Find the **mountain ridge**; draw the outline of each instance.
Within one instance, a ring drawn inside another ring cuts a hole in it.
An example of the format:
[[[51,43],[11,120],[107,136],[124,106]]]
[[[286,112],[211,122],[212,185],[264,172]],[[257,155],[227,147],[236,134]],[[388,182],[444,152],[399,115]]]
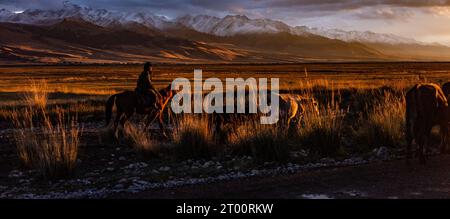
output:
[[[64,8],[51,10],[28,9],[21,13],[14,13],[4,9],[0,10],[0,26],[4,31],[0,35],[0,62],[10,62],[27,60],[31,62],[139,62],[146,60],[177,62],[284,62],[335,61],[437,60],[450,60],[450,48],[439,45],[431,45],[390,34],[379,34],[371,32],[351,32],[335,29],[313,28],[302,26],[292,27],[282,22],[268,19],[251,19],[244,15],[229,15],[222,18],[206,15],[187,15],[170,20],[165,17],[143,12],[119,12],[80,6],[65,2]]]
[[[186,15],[169,20],[163,16],[158,16],[151,13],[137,12],[125,12],[111,11],[104,9],[94,9],[90,7],[76,5],[66,1],[63,8],[51,10],[28,9],[20,13],[14,13],[2,8],[0,14],[0,22],[18,23],[40,25],[47,25],[57,23],[68,17],[77,17],[100,26],[106,27],[119,24],[124,25],[138,23],[150,28],[154,28],[162,30],[174,23],[178,23],[200,32],[212,34],[218,36],[231,36],[236,34],[251,33],[272,33],[287,32],[296,35],[306,35],[311,34],[318,35],[332,39],[337,39],[348,42],[376,42],[380,43],[383,38],[390,43],[422,43],[415,40],[390,34],[381,34],[368,31],[363,32],[357,31],[346,31],[338,29],[314,28],[303,26],[291,26],[283,22],[269,19],[251,19],[244,15],[228,15],[222,18],[208,15]]]

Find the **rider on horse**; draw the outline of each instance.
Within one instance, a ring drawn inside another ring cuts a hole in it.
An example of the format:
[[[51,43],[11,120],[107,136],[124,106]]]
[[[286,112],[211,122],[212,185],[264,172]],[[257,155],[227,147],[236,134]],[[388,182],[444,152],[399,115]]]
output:
[[[140,75],[138,80],[137,85],[135,90],[138,96],[138,104],[142,106],[145,109],[152,107],[153,107],[157,110],[161,108],[158,99],[160,99],[160,95],[158,91],[153,87],[151,79],[152,73],[152,65],[150,62],[146,62],[144,66],[144,70],[143,71]]]

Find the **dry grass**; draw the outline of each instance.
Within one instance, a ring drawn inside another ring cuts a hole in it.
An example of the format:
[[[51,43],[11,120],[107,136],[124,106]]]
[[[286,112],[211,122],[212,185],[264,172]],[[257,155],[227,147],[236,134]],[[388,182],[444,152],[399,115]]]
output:
[[[19,157],[25,166],[39,169],[44,177],[53,178],[63,177],[72,174],[75,168],[77,159],[79,142],[81,131],[77,123],[77,118],[68,116],[62,109],[57,115],[56,121],[52,121],[43,109],[34,109],[30,108],[23,111],[13,114],[12,120],[16,129],[15,130],[14,136]]]
[[[152,140],[152,139],[148,130],[146,130],[141,126],[139,127],[135,125],[130,122],[127,122],[124,126],[123,132],[125,139],[127,139],[138,155],[142,156],[145,158],[150,158],[156,156],[158,153],[159,149],[156,141]]]
[[[47,106],[48,96],[48,84],[46,80],[42,80],[38,81],[34,80],[30,80],[30,83],[29,90],[23,91],[25,92],[24,97],[24,101],[27,106],[35,107],[43,109]]]
[[[230,77],[280,77],[281,90],[316,98],[320,103],[320,115],[307,110],[294,131],[296,136],[295,143],[323,156],[331,156],[339,152],[344,141],[347,147],[347,137],[356,138],[369,147],[402,145],[404,129],[404,99],[390,93],[376,92],[373,96],[370,90],[378,91],[387,88],[400,92],[404,91],[414,84],[423,81],[436,82],[450,79],[447,71],[449,64],[392,63],[388,64],[348,64],[262,65],[233,65],[157,66],[155,76],[156,86],[164,86],[174,78],[179,77],[191,78],[193,68],[203,68],[204,78],[213,77],[223,78]],[[65,67],[46,67],[0,68],[4,80],[0,83],[0,97],[5,99],[0,103],[9,108],[0,108],[0,117],[16,117],[15,126],[25,133],[16,140],[37,141],[32,139],[48,139],[38,130],[66,128],[65,135],[62,131],[48,132],[60,136],[58,141],[70,142],[71,129],[78,130],[70,124],[76,124],[76,119],[67,116],[77,114],[82,119],[83,113],[91,117],[102,117],[104,95],[115,93],[120,90],[131,89],[135,86],[135,80],[143,66]],[[212,127],[206,116],[184,116],[173,131],[173,143],[184,157],[209,157],[217,155],[226,145],[234,148],[232,153],[249,155],[262,160],[282,160],[289,149],[285,144],[286,133],[277,126],[259,126],[251,123],[238,126],[234,135],[228,135],[229,145],[215,141]],[[127,137],[139,153],[153,153],[158,150],[158,144],[148,134],[133,126],[125,128]],[[97,104],[85,103],[77,104],[70,94],[77,94],[81,98],[96,98]],[[27,156],[25,152],[20,155],[24,163],[34,163],[37,156]],[[26,98],[20,99],[10,97],[16,92],[27,92]],[[63,124],[59,124],[58,109],[64,107]],[[18,103],[26,105],[21,110],[11,110]],[[33,151],[38,147],[27,143],[29,148],[22,151]],[[420,78],[415,71],[422,69],[424,77]],[[352,128],[356,129],[356,133],[346,133]],[[31,83],[25,78],[35,78]],[[346,107],[352,104],[349,111]],[[46,81],[38,80],[46,77]]]
[[[385,93],[373,106],[369,107],[367,118],[361,118],[360,121],[361,128],[356,133],[355,137],[365,144],[370,147],[379,147],[383,146],[392,147],[398,147],[404,145],[405,141],[405,117],[406,104],[404,95],[396,96],[390,93]]]
[[[77,160],[78,150],[80,142],[81,130],[77,122],[77,117],[68,115],[65,111],[60,108],[55,108],[56,116],[53,120],[46,110],[45,100],[46,93],[37,89],[35,94],[27,94],[29,107],[21,110],[16,110],[10,114],[10,118],[15,127],[15,131],[14,135],[17,151],[20,159],[25,166],[38,169],[44,177],[53,179],[54,178],[65,177],[74,173]],[[36,88],[46,85],[36,85]]]
[[[199,158],[208,158],[216,155],[217,151],[214,139],[214,135],[212,127],[209,121],[207,116],[185,115],[179,119],[178,124],[174,129],[173,134],[173,139],[175,144],[179,150],[182,157]]]
[[[231,154],[251,156],[260,162],[268,161],[283,162],[288,162],[289,148],[287,141],[287,133],[282,129],[276,125],[262,125],[258,123],[248,122],[237,127],[229,136],[227,141],[230,149]]]
[[[30,79],[26,86],[14,86],[14,85],[0,89],[0,92],[9,93],[20,92],[24,92],[32,94],[36,94],[36,91],[47,93],[60,93],[64,94],[97,95],[111,95],[118,92],[114,89],[98,89],[94,88],[82,87],[82,85],[76,87],[58,84],[49,84],[46,79],[38,80]]]
[[[335,100],[333,92],[331,99],[326,105],[319,106],[319,114],[315,113],[314,109],[311,109],[312,106],[308,106],[302,118],[299,122],[296,135],[301,146],[309,149],[311,152],[316,153],[322,156],[329,156],[336,155],[342,147],[342,138],[344,123],[344,119],[348,111],[339,108],[339,102]]]

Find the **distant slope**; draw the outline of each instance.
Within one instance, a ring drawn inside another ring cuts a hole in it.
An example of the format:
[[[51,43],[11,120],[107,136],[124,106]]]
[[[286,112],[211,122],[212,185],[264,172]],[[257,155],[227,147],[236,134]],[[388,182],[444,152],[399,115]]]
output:
[[[409,44],[399,44],[377,43],[367,43],[367,47],[375,48],[381,51],[385,54],[391,57],[392,60],[401,60],[424,61],[450,61],[450,47],[445,46],[441,45],[431,45]]]
[[[338,60],[385,60],[389,58],[377,50],[360,43],[349,43],[338,40],[334,40],[323,37],[317,35],[309,34],[303,36],[291,34],[286,32],[272,33],[256,33],[236,34],[229,36],[218,36],[197,31],[181,25],[174,25],[165,29],[165,33],[175,37],[179,37],[210,43],[219,44],[230,47],[243,49],[258,54],[271,54],[272,57],[283,56],[284,58],[289,55],[292,59],[286,61],[312,60],[316,59],[325,60],[331,59]]]
[[[19,61],[27,60],[31,62],[140,62],[144,60],[169,61],[183,61],[187,62],[204,61],[225,61],[230,60],[230,56],[236,59],[243,55],[228,49],[210,45],[185,39],[169,37],[164,35],[157,34],[151,31],[147,34],[140,32],[139,33],[128,29],[100,27],[91,23],[80,20],[65,19],[61,22],[48,26],[37,26],[20,24],[0,23],[0,48],[2,52],[1,60],[11,62],[15,59]]]
[[[291,62],[334,59],[345,60],[364,60],[383,59],[382,54],[361,44],[332,40],[318,36],[298,36],[287,33],[263,34],[246,34],[222,37],[202,33],[175,25],[161,31],[137,24],[124,27],[120,25],[105,27],[99,26],[77,17],[64,19],[60,22],[47,26],[5,23],[0,24],[1,31],[0,36],[1,60],[11,62],[15,60],[21,62],[25,60],[32,62],[139,62],[150,60],[165,62]]]

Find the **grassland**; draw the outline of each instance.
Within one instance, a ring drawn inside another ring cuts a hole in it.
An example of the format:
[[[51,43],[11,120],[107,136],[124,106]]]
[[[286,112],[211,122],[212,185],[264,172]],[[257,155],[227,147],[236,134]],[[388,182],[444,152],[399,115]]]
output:
[[[9,177],[12,170],[42,169],[42,167],[27,167],[22,149],[27,147],[17,137],[17,130],[33,135],[23,135],[22,139],[48,139],[44,141],[34,140],[33,148],[38,148],[43,144],[53,147],[42,162],[42,157],[25,158],[38,160],[41,165],[51,162],[66,165],[63,172],[71,171],[70,177],[82,178],[98,171],[96,184],[112,186],[111,182],[117,181],[121,170],[130,165],[143,162],[152,168],[139,173],[139,177],[160,182],[176,177],[201,177],[218,175],[238,170],[249,170],[288,164],[300,165],[321,160],[325,157],[344,160],[356,156],[368,157],[378,153],[380,148],[387,149],[392,157],[403,156],[404,130],[405,91],[414,84],[420,82],[433,82],[441,84],[450,80],[450,63],[317,63],[313,64],[218,65],[158,65],[154,67],[153,80],[157,88],[165,86],[177,77],[192,78],[194,69],[203,69],[203,78],[254,77],[280,78],[281,93],[294,93],[312,96],[319,101],[319,114],[314,114],[312,109],[306,107],[303,117],[288,128],[279,125],[264,126],[248,121],[225,126],[219,138],[207,116],[193,117],[183,117],[173,128],[173,136],[169,139],[162,139],[156,131],[142,132],[141,117],[137,116],[125,127],[123,137],[118,141],[114,141],[109,129],[102,128],[104,104],[109,95],[125,90],[133,89],[142,66],[133,65],[77,66],[0,66],[0,149],[2,156],[0,163],[0,176],[8,186],[14,184],[16,179]],[[28,172],[25,176],[33,178],[60,176],[47,168],[39,172]],[[26,115],[37,108],[41,109],[26,127],[18,115]],[[48,159],[51,154],[68,148],[67,159]],[[204,163],[199,167],[186,169],[187,164],[198,161]],[[37,134],[34,128],[44,129],[43,134]],[[208,162],[213,162],[216,166],[212,169]],[[180,161],[186,164],[180,167]]]

